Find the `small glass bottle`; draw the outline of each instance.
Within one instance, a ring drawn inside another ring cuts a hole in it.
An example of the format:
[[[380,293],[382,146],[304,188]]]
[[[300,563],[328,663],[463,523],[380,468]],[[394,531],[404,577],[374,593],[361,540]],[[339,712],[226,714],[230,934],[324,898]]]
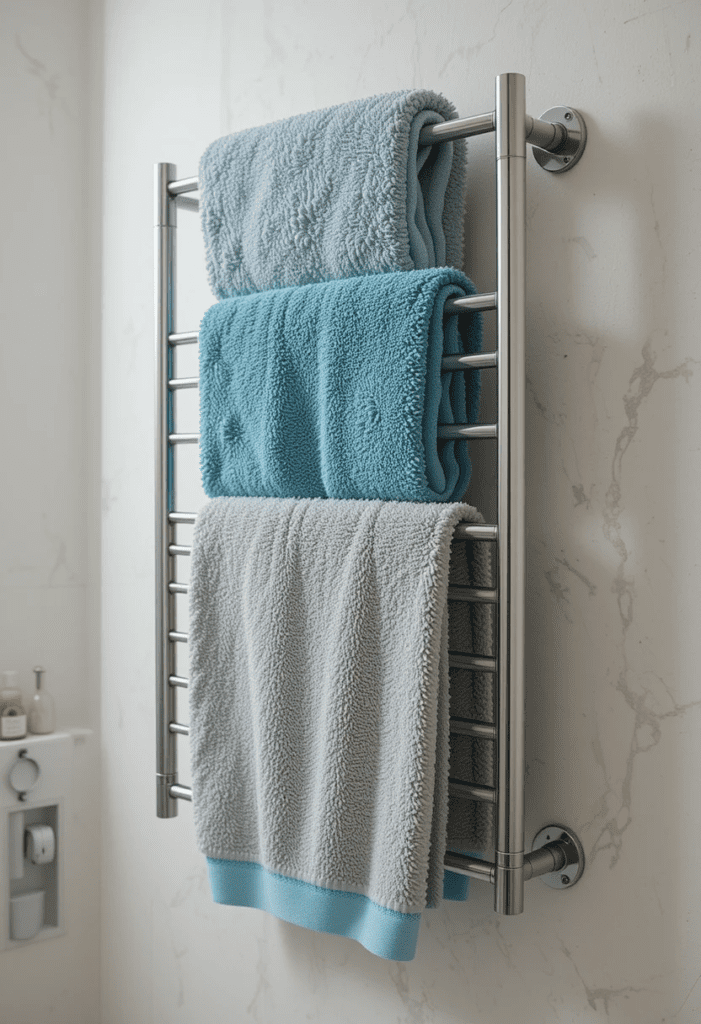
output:
[[[42,688],[42,675],[45,671],[44,667],[37,666],[33,669],[36,680],[36,691],[32,697],[29,713],[29,728],[32,733],[39,734],[47,734],[53,732],[55,728],[55,708],[53,696]]]
[[[22,693],[16,683],[17,672],[13,670],[4,670],[3,675],[3,684],[0,690],[0,740],[9,740],[20,739],[26,736],[27,730],[27,718],[22,699]]]

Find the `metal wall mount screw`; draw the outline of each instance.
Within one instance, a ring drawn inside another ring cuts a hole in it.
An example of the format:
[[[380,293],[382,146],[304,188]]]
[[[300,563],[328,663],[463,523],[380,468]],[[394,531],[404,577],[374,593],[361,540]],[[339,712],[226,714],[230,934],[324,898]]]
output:
[[[532,842],[531,850],[537,850],[551,842],[558,842],[566,844],[567,854],[567,864],[561,866],[559,870],[539,876],[541,881],[550,887],[556,889],[562,889],[571,888],[580,878],[584,870],[585,861],[583,847],[577,836],[570,828],[559,825],[549,825],[539,831]],[[567,869],[564,873],[562,867]]]
[[[549,151],[533,146],[533,154],[535,159],[542,168],[553,173],[559,173],[570,170],[579,160],[586,146],[587,136],[586,124],[580,112],[573,108],[562,106],[557,106],[547,110],[541,115],[540,120],[555,124],[561,124],[566,131],[566,139],[562,146],[555,151]]]

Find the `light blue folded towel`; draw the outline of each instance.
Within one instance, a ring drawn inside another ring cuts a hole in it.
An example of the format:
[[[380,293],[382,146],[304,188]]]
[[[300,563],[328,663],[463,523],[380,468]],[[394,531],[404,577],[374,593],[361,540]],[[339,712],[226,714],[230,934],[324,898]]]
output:
[[[419,134],[424,125],[455,118],[456,110],[443,96],[426,90],[408,90],[377,96],[297,116],[221,138],[210,145],[199,162],[200,200],[209,281],[217,298],[354,276],[462,264],[464,141],[419,147]]]
[[[195,824],[199,848],[206,856],[214,901],[262,909],[300,926],[352,937],[379,956],[402,961],[413,958],[422,911],[446,898],[465,898],[466,883],[443,868],[447,839],[449,760],[448,577],[453,530],[457,521],[481,522],[480,514],[468,505],[303,499],[237,498],[211,501],[198,516],[193,543],[190,589],[190,743]],[[455,839],[460,847],[471,830],[465,825]],[[477,645],[490,639],[477,623]]]
[[[451,267],[353,278],[245,296],[216,303],[205,315],[200,330],[200,455],[204,490],[209,497],[232,496],[369,498],[419,502],[461,499],[469,482],[470,468],[466,441],[437,441],[437,424],[477,421],[480,377],[477,371],[441,373],[442,354],[479,351],[481,343],[481,317],[477,312],[443,318],[446,298],[475,293],[474,285],[460,272]]]

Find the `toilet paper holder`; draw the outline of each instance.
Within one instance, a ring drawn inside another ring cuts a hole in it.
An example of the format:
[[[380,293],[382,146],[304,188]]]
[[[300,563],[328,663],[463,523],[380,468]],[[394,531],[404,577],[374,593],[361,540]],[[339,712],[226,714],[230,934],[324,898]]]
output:
[[[16,761],[10,770],[8,778],[9,784],[17,794],[18,800],[22,802],[26,801],[28,793],[36,787],[41,775],[41,770],[37,761],[29,757],[27,749],[23,748],[18,753]]]
[[[33,864],[38,865],[51,863],[55,856],[56,848],[55,831],[49,824],[32,824],[24,827],[24,857]]]

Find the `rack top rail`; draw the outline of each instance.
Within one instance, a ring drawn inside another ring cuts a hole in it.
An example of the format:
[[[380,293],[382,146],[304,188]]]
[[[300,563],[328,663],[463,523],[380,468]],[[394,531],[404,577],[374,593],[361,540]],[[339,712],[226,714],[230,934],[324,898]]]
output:
[[[525,115],[525,142],[536,148],[560,158],[563,163],[562,169],[570,169],[579,158],[586,144],[586,128],[580,114],[571,108],[556,108],[558,120],[553,111],[547,111],[541,119]],[[425,126],[420,133],[419,142],[423,145],[431,145],[452,140],[486,134],[496,131],[497,114],[496,110],[486,113]],[[196,176],[168,182],[167,191],[171,197],[198,190],[200,182]],[[552,166],[547,170],[556,170]]]

